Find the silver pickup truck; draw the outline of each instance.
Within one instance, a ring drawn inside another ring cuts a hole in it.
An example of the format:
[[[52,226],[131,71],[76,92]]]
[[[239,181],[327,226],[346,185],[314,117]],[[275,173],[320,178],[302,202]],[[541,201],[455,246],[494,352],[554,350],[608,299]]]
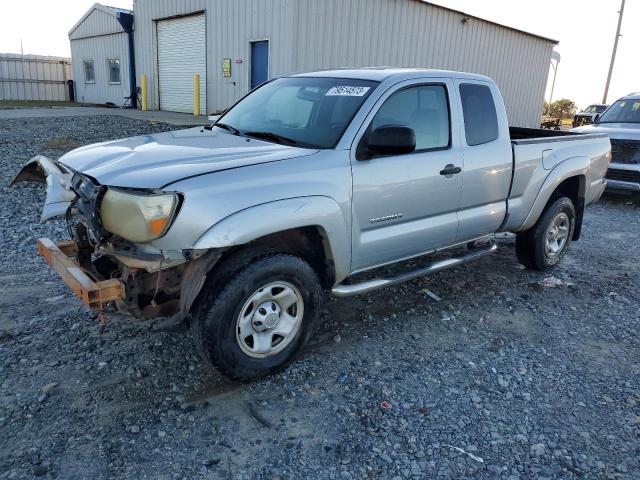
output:
[[[584,208],[601,196],[610,159],[610,140],[603,134],[584,135],[509,127],[501,95],[495,83],[485,76],[445,71],[409,69],[360,69],[319,72],[274,79],[248,94],[209,126],[111,141],[76,149],[56,161],[36,156],[13,180],[47,181],[48,189],[43,218],[65,214],[72,239],[58,244],[41,238],[37,249],[86,305],[96,309],[113,308],[160,327],[189,324],[196,347],[205,360],[229,377],[246,380],[266,375],[285,366],[302,349],[319,317],[323,287],[337,296],[354,295],[452,267],[495,251],[494,233],[515,231],[518,261],[533,269],[546,270],[560,262],[571,241],[579,239]],[[418,257],[423,263],[390,275],[383,266]]]

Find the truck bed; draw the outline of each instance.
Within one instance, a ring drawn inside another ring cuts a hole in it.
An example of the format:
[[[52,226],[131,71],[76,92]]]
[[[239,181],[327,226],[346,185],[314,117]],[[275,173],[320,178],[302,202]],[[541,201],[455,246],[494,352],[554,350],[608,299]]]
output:
[[[516,127],[509,127],[510,137],[512,141],[538,139],[544,139],[546,140],[552,137],[558,137],[575,136],[581,134],[568,131],[531,128]]]
[[[558,170],[576,169],[575,175],[582,175],[585,183],[584,188],[585,204],[591,203],[601,192],[601,181],[608,166],[610,151],[610,143],[606,134],[584,134],[562,131],[509,127],[512,149],[513,173],[507,206],[508,213],[502,230],[511,231],[523,230],[531,227],[531,219],[536,219],[537,215],[531,215],[536,201],[548,178],[556,178]],[[550,176],[554,170],[556,173]]]

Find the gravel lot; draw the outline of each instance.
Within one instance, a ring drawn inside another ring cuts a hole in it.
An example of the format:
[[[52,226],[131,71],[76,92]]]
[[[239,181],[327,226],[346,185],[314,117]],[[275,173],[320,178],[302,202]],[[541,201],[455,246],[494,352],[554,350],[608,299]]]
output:
[[[555,287],[543,286],[546,275],[522,269],[516,262],[512,238],[501,238],[499,252],[478,262],[374,294],[344,300],[326,299],[323,322],[303,358],[280,375],[252,384],[230,384],[201,365],[186,334],[149,332],[114,315],[104,326],[74,298],[54,272],[35,253],[34,239],[42,236],[65,237],[63,223],[37,224],[45,189],[37,184],[8,188],[9,181],[23,163],[38,153],[56,158],[75,146],[118,137],[167,130],[169,126],[113,117],[70,117],[55,119],[0,120],[0,226],[2,294],[0,298],[0,478],[52,478],[281,479],[318,478],[571,479],[640,478],[640,264],[638,244],[640,233],[640,201],[626,197],[606,197],[586,212],[584,234],[553,274],[562,284]],[[442,298],[438,302],[426,294],[426,287]]]

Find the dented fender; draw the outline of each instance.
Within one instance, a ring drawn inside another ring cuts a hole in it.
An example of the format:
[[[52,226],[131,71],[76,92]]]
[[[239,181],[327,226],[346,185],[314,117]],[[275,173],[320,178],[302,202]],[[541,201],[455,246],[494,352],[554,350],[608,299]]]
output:
[[[35,182],[46,183],[46,197],[41,216],[41,223],[49,219],[64,214],[77,195],[70,188],[73,173],[58,162],[41,155],[38,155],[27,162],[11,182],[10,187],[20,182]]]
[[[341,281],[349,275],[351,265],[350,236],[350,228],[339,205],[334,199],[324,196],[308,196],[280,200],[258,205],[235,213],[215,224],[198,239],[194,246],[195,249],[216,249],[244,244],[264,236],[289,229],[312,226],[320,227],[328,244],[329,253],[334,263],[336,277],[336,281]]]

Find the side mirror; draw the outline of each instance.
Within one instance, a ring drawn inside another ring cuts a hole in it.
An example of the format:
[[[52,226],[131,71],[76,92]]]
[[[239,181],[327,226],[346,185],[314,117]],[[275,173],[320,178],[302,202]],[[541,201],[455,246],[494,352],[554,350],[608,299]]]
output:
[[[601,116],[601,114],[600,113],[596,113],[592,118],[592,122],[593,124],[597,123],[597,122]]]
[[[414,151],[416,147],[416,139],[414,130],[405,126],[392,126],[388,125],[379,127],[370,132],[367,141],[367,148],[370,153],[374,155],[394,155],[410,153]]]

